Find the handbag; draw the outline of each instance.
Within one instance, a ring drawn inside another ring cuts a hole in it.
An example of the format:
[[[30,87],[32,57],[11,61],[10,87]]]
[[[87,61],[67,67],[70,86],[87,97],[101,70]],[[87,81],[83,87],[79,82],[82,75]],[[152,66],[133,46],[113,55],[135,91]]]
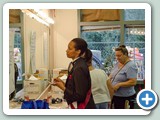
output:
[[[47,100],[30,100],[28,101],[23,101],[21,107],[21,109],[50,109],[49,106],[48,102],[45,101]]]

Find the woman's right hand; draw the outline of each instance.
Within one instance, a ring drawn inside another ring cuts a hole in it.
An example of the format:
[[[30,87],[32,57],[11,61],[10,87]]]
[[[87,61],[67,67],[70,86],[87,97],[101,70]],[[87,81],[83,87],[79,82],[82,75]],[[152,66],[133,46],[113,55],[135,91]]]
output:
[[[65,85],[64,81],[63,81],[58,77],[54,79],[53,82],[54,83],[61,82]]]
[[[58,87],[64,91],[65,89],[65,83],[59,78],[55,78],[53,82],[53,86],[54,85]]]

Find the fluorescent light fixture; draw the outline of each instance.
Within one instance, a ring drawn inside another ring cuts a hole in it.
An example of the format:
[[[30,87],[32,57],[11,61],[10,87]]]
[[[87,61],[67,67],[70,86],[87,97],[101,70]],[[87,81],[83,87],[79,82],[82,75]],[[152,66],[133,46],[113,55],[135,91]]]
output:
[[[21,9],[23,13],[24,13],[31,17],[32,18],[36,19],[37,21],[41,23],[46,25],[47,26],[51,25],[49,24],[54,24],[54,20],[46,15],[43,11],[41,11],[38,9]]]

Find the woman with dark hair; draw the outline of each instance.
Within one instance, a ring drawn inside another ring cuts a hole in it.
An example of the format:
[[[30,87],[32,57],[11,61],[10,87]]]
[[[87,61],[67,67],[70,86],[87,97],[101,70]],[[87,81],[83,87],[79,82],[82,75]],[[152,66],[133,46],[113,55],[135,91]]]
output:
[[[92,92],[96,107],[96,109],[107,109],[109,108],[110,100],[111,102],[110,97],[110,96],[108,88],[106,84],[106,81],[108,77],[104,70],[95,68],[93,67],[92,62],[93,58],[92,60],[92,54],[91,50],[88,49],[85,53],[84,57],[86,60],[90,73],[92,86],[91,84],[92,88]]]
[[[115,49],[115,55],[118,62],[117,62],[112,70],[110,75],[109,78],[110,78],[107,82],[109,90],[110,90],[110,94],[112,99],[113,108],[116,109],[121,109],[128,108],[133,109],[134,107],[134,100],[136,97],[136,93],[134,87],[136,85],[137,77],[137,69],[135,63],[134,65],[134,61],[131,61],[128,56],[128,51],[125,46],[126,45],[122,45]],[[126,107],[126,103],[128,104]],[[112,97],[113,94],[113,99]]]
[[[84,59],[81,57],[83,53],[87,50],[87,45],[86,41],[80,38],[76,38],[72,40],[71,40],[68,45],[68,49],[66,51],[67,57],[72,59],[72,61],[69,66],[68,69],[68,76],[65,84],[63,81],[58,78],[54,80],[56,82],[53,84],[57,86],[64,91],[64,100],[65,98],[70,108],[75,109],[73,108],[84,109],[94,109],[95,107],[95,105],[91,91],[91,80],[88,68],[86,63]]]

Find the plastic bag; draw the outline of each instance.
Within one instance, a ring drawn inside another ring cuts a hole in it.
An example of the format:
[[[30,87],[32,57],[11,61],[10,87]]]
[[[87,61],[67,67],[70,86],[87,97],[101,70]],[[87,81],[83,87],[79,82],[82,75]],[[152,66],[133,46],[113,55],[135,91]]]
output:
[[[49,109],[49,104],[44,100],[39,100],[33,101],[35,100],[31,100],[29,101],[23,101],[22,106],[21,104],[21,109]]]

